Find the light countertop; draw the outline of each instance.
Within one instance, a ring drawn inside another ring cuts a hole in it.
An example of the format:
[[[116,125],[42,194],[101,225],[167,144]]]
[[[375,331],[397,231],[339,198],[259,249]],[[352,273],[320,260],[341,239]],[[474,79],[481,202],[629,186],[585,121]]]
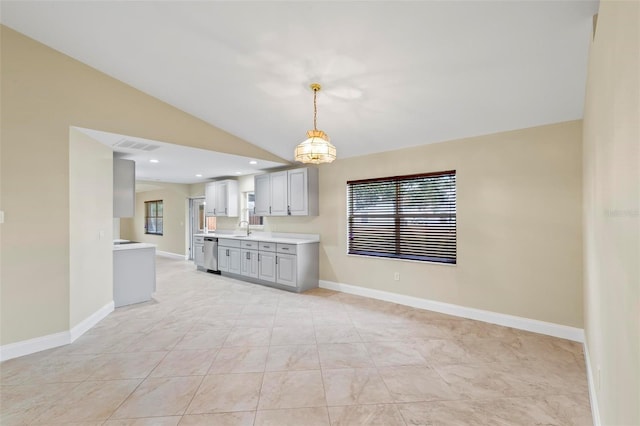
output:
[[[134,243],[132,244],[128,244],[114,245],[113,247],[113,251],[132,250],[137,249],[152,248],[156,248],[156,244],[144,243]]]
[[[318,243],[320,240],[319,235],[315,234],[274,233],[268,233],[256,231],[252,231],[252,233],[247,237],[245,233],[224,232],[215,232],[194,234],[194,236],[214,237],[220,239],[224,239],[254,241],[293,244],[305,244]]]

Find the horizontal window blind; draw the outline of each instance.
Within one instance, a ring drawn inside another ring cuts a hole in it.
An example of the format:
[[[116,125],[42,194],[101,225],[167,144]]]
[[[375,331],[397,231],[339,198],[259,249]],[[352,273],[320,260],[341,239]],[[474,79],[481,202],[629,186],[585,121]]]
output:
[[[347,181],[348,197],[348,254],[438,262],[456,264],[456,175],[455,170],[435,173],[353,181]]]

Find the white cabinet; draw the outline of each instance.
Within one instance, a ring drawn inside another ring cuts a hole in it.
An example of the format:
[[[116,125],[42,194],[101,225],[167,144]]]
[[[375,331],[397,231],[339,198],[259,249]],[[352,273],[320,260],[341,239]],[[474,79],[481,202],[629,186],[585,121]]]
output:
[[[301,244],[295,244],[239,238],[219,238],[218,259],[219,270],[223,273],[243,280],[300,292],[318,287],[319,281],[319,246],[317,242]]]
[[[258,241],[250,241],[242,240],[240,245],[241,249],[241,275],[257,279],[259,276],[259,262]]]
[[[303,168],[288,171],[288,214],[294,216],[318,215],[318,169]]]
[[[259,254],[259,279],[270,282],[276,282],[276,252],[270,252],[260,251]]]
[[[205,187],[205,216],[215,216],[216,198],[216,182],[208,182]]]
[[[238,204],[239,200],[238,195],[238,182],[234,180],[221,180],[223,181],[208,182],[205,187],[205,212],[207,216],[215,216],[238,217]]]
[[[256,176],[254,183],[256,206],[255,214],[266,216],[284,216],[288,215],[315,216],[319,214],[318,193],[318,168],[301,168],[292,170],[277,172]]]
[[[276,283],[287,286],[292,287],[297,287],[297,255],[277,254],[276,263]]]
[[[254,177],[255,208],[254,213],[255,215],[266,216],[270,215],[271,195],[271,185],[270,174],[262,174]]]
[[[270,215],[273,216],[285,216],[288,214],[287,181],[287,171],[271,173],[270,175],[271,183],[271,192]]]
[[[259,278],[259,252],[256,250],[247,250],[241,249],[241,275],[254,278]]]
[[[241,274],[241,256],[240,241],[232,240],[219,239],[218,254],[218,269],[223,272],[237,274]]]
[[[205,269],[204,254],[204,237],[200,236],[194,236],[194,251],[193,256],[194,262],[197,268],[203,270]]]

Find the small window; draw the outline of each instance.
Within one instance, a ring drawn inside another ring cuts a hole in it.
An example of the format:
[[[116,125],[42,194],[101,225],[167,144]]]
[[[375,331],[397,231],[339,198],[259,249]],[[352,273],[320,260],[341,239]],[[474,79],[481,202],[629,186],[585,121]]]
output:
[[[245,206],[243,209],[243,220],[247,221],[251,226],[263,226],[263,216],[255,215],[255,193],[252,191],[245,193],[244,202]]]
[[[145,201],[145,234],[163,235],[163,200],[156,200],[154,201]]]
[[[348,198],[348,254],[456,264],[456,175],[455,171],[441,172],[415,175],[352,181],[347,182]]]

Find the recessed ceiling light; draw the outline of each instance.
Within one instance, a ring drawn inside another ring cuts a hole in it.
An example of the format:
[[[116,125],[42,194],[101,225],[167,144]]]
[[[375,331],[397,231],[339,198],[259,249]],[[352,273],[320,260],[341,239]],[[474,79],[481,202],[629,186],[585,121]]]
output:
[[[239,171],[238,171],[234,173],[237,175],[241,175],[243,173]]]
[[[257,163],[257,161],[253,160],[252,159],[249,163],[249,164],[254,165],[258,164]]]
[[[194,176],[198,177],[202,177],[204,175],[200,174],[197,174]]]
[[[155,159],[150,159],[149,161],[152,163],[159,163],[159,160]]]

